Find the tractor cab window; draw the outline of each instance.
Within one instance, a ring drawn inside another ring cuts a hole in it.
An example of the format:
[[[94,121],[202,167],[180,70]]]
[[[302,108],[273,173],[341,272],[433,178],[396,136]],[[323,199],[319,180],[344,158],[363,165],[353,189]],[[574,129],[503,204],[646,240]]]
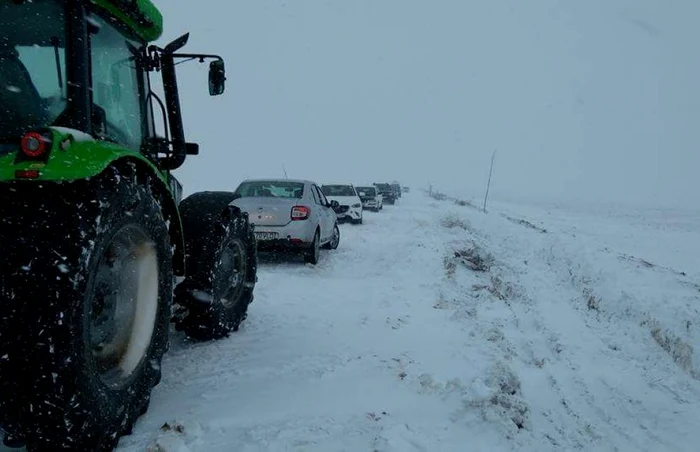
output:
[[[32,2],[0,2],[0,144],[14,141],[29,130],[48,126],[54,123],[67,105],[66,87],[65,30],[65,16],[62,2],[57,0],[36,0]]]
[[[143,74],[137,66],[135,54],[142,44],[128,39],[106,20],[94,15],[90,17],[91,33],[90,48],[92,83],[93,130],[98,137],[121,144],[135,150],[140,148],[143,136],[142,91],[142,84],[138,83]]]

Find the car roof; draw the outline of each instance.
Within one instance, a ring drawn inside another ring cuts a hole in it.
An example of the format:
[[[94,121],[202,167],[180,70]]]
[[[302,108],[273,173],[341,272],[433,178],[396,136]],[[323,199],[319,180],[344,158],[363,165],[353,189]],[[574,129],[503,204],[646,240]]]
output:
[[[251,182],[287,182],[307,184],[315,184],[315,182],[308,180],[298,179],[276,178],[256,178],[254,179],[245,179],[240,183]]]
[[[324,183],[321,185],[326,186],[352,186],[354,187],[355,185],[351,183]]]

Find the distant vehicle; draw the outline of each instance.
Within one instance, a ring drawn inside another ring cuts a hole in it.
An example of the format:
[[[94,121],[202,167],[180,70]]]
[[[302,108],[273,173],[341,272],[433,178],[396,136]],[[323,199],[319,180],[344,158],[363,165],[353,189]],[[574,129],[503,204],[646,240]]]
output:
[[[401,198],[402,195],[401,186],[398,182],[393,182],[395,183],[390,184],[396,195],[396,199]]]
[[[340,232],[334,208],[338,206],[337,202],[329,201],[315,182],[306,180],[274,179],[244,180],[235,191],[236,198],[231,204],[248,213],[250,222],[254,225],[254,231],[259,251],[301,251],[306,262],[314,265],[319,262],[320,248],[335,249],[339,246]]]
[[[378,211],[383,209],[383,198],[375,186],[367,185],[369,186],[357,186],[356,190],[362,202],[362,207],[367,210]]]
[[[382,196],[384,202],[390,205],[394,205],[397,199],[397,193],[392,189],[391,185],[387,183],[374,183],[374,185]]]
[[[409,193],[410,189],[411,188],[407,186],[403,186],[402,189],[403,192],[408,193]]]
[[[355,189],[352,184],[325,184],[321,187],[323,192],[330,201],[337,201],[339,205],[334,209],[339,220],[343,221],[348,220],[355,224],[362,224],[363,218],[362,202]]]

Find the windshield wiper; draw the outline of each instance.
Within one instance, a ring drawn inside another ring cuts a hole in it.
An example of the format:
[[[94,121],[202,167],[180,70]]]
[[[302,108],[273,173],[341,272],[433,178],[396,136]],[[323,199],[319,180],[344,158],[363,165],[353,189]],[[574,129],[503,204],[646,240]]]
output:
[[[59,37],[53,36],[50,40],[54,48],[55,60],[56,64],[57,76],[60,94],[62,100],[66,94],[63,91],[63,76],[61,68],[59,44],[60,44]]]

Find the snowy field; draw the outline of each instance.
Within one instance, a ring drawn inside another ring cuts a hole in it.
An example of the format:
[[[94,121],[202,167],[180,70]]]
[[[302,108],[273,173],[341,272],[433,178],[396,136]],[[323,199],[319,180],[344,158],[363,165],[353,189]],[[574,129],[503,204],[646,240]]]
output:
[[[213,343],[190,344],[177,334],[164,363],[163,381],[154,392],[150,410],[138,421],[133,435],[122,438],[120,451],[498,451],[502,450],[695,451],[700,440],[700,291],[697,267],[700,243],[700,214],[675,218],[593,214],[504,204],[494,205],[488,214],[414,191],[380,213],[366,213],[364,226],[343,225],[341,247],[335,252],[325,252],[318,267],[264,260],[248,321],[231,338]]]

